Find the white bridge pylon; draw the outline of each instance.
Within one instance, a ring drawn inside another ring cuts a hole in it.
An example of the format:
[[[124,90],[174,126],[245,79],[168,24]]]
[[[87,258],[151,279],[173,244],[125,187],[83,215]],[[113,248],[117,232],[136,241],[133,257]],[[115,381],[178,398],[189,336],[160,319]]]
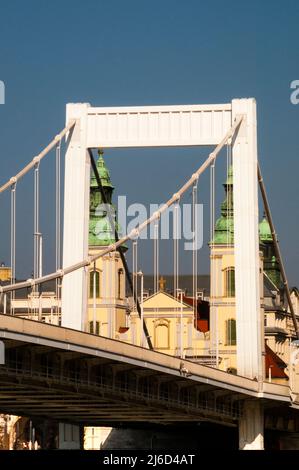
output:
[[[88,258],[89,190],[90,167],[89,148],[107,148],[218,145],[233,127],[236,120],[242,116],[242,121],[233,134],[232,146],[234,181],[234,208],[236,307],[237,341],[237,369],[239,375],[262,380],[262,317],[260,305],[258,224],[257,142],[256,104],[254,99],[235,99],[228,104],[98,108],[85,103],[67,105],[66,122],[77,121],[70,135],[65,162],[64,237],[63,244],[63,267],[69,267]],[[86,267],[72,272],[63,278],[62,301],[62,326],[83,330],[86,316],[87,274]]]

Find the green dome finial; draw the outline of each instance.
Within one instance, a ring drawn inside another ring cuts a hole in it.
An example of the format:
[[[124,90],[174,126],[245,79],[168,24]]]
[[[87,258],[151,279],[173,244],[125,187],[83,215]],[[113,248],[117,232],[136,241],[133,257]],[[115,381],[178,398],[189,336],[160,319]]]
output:
[[[273,239],[271,231],[270,226],[265,213],[264,212],[263,218],[259,225],[259,233],[260,241],[262,242],[266,242],[273,241]]]
[[[114,187],[111,183],[110,174],[108,169],[106,166],[105,161],[103,157],[104,152],[101,148],[100,150],[99,148],[98,153],[99,156],[97,160],[96,165],[101,181],[103,187],[111,188],[113,191]],[[97,188],[97,183],[95,175],[94,176],[94,172],[91,177],[90,186],[92,188]]]

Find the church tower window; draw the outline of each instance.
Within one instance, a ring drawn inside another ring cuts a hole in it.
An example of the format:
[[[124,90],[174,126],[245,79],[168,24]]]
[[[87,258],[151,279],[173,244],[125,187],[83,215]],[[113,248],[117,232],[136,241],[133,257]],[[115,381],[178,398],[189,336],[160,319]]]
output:
[[[90,298],[94,298],[94,294],[96,298],[100,297],[100,275],[99,271],[91,271],[90,273],[89,294]]]
[[[236,320],[234,319],[228,319],[226,322],[226,345],[236,345]]]
[[[235,297],[235,269],[232,267],[228,268],[224,271],[224,296],[227,297]]]

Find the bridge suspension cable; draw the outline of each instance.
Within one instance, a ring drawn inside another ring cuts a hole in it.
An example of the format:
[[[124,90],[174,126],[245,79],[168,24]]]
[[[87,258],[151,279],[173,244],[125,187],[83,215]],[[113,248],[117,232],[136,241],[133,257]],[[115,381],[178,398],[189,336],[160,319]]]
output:
[[[31,169],[34,169],[34,243],[33,277],[36,278],[42,279],[42,239],[39,230],[39,165],[41,160],[57,145],[60,147],[61,140],[72,130],[76,122],[75,120],[71,120],[60,133],[56,135],[54,139],[36,156],[14,176],[10,178],[7,182],[0,187],[0,194],[10,188],[11,190],[11,228],[10,232],[11,264],[11,271],[12,285],[16,285],[16,201],[16,190],[17,182],[21,180]],[[10,310],[13,315],[14,311],[14,305],[15,289],[11,289],[6,292],[11,292],[10,301]],[[31,280],[29,284],[27,283],[26,288],[30,287],[34,291],[36,286],[42,283],[36,283]],[[4,294],[4,302],[3,309],[6,314],[7,308],[7,296]],[[56,273],[60,266],[56,264]],[[2,290],[0,289],[1,299],[2,297]],[[58,279],[59,275],[55,278]]]
[[[54,139],[36,156],[20,171],[16,175],[12,177],[4,184],[0,188],[0,194],[12,186],[18,181],[32,169],[34,168],[36,164],[42,160],[55,146],[57,142],[61,141],[66,134],[75,126],[76,122],[75,120],[71,120],[64,129],[60,133],[56,135]]]
[[[257,169],[259,185],[261,191],[264,207],[268,221],[270,226],[272,238],[274,243],[275,254],[277,258],[283,282],[292,319],[297,339],[299,339],[299,329],[297,319],[292,301],[290,294],[289,286],[287,277],[281,253],[277,235],[274,224],[270,207],[262,175],[261,169],[259,163]]]
[[[93,262],[109,253],[118,249],[125,243],[130,240],[137,237],[142,230],[159,218],[167,209],[178,201],[181,197],[194,183],[198,178],[215,160],[217,156],[227,142],[235,133],[242,121],[243,116],[239,115],[235,120],[232,126],[225,135],[221,141],[209,155],[205,161],[178,191],[152,215],[138,226],[132,229],[130,233],[119,239],[115,237],[115,243],[111,244],[99,253],[72,265],[35,279],[30,279],[26,281],[12,284],[4,286],[0,286],[0,293],[8,292],[32,286],[35,286],[54,279],[62,278],[68,274],[84,267],[90,266]],[[39,156],[43,156],[50,151],[63,136],[75,125],[75,121],[71,121],[68,125],[46,148]],[[17,174],[15,178],[17,179],[31,169],[36,162],[32,161],[27,167]],[[89,149],[93,169],[96,175],[97,171],[91,150]],[[127,271],[127,265],[125,261],[124,266],[126,271],[127,279],[130,279],[130,286],[132,289],[132,282],[131,277]],[[10,179],[5,185],[0,188],[0,192],[6,189],[12,185]],[[123,255],[121,249],[119,254]]]

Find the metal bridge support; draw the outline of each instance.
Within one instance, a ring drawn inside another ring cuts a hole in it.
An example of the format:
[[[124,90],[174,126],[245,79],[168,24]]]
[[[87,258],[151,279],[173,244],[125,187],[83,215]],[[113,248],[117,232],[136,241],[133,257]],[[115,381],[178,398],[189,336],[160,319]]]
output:
[[[243,415],[239,422],[239,450],[264,450],[264,418],[263,407],[259,400],[254,401],[245,401],[244,406]]]
[[[263,323],[260,294],[260,280],[258,222],[258,193],[257,170],[257,138],[256,103],[254,99],[232,100],[232,120],[241,113],[244,117],[233,145],[233,163],[234,185],[233,197],[234,207],[234,237],[235,259],[236,304],[237,348],[237,371],[239,375],[257,379],[260,383],[263,379],[263,359],[262,355],[263,347]]]
[[[69,137],[69,141],[65,159],[65,188],[64,209],[63,254],[63,268],[87,259],[88,253],[89,197],[90,163],[86,142],[87,125],[86,121],[88,104],[84,103],[82,104],[67,104],[67,111],[66,122],[75,118],[77,122],[72,133]],[[62,326],[79,330],[84,330],[87,305],[86,297],[87,281],[86,270],[82,268],[63,277],[62,296]]]

